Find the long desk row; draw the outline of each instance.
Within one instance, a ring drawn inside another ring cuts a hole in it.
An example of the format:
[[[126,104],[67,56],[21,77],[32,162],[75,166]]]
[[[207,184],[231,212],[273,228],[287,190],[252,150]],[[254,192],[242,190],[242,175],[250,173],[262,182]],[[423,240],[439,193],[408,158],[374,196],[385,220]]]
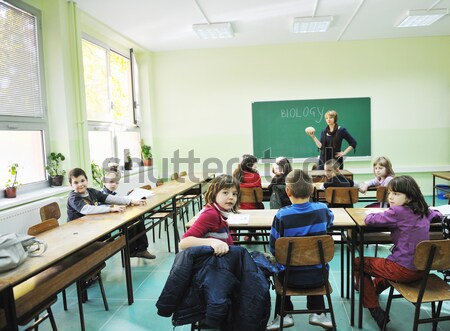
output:
[[[146,205],[129,207],[122,213],[113,213],[89,215],[62,225],[54,229],[42,233],[36,236],[48,244],[48,249],[41,257],[29,258],[20,266],[12,270],[0,274],[0,312],[1,320],[0,324],[6,322],[6,330],[18,330],[18,316],[22,316],[25,311],[50,294],[56,294],[82,277],[84,273],[94,266],[120,251],[124,252],[124,263],[129,306],[134,302],[130,261],[128,227],[146,213],[169,201],[172,203],[172,208],[176,211],[176,196],[193,189],[202,192],[202,185],[211,177],[206,174],[197,174],[191,177],[186,176],[166,183],[153,189],[154,195],[148,199]],[[110,241],[99,250],[94,252],[89,258],[90,262],[83,265],[68,266],[58,271],[56,278],[51,280],[48,286],[40,288],[34,286],[32,279],[36,276],[49,271],[53,266],[59,268],[65,264],[61,262],[104,237],[113,234]],[[179,251],[178,244],[179,238],[176,212],[173,212],[173,222],[175,253]]]
[[[343,298],[344,288],[344,281],[343,277],[344,265],[344,243],[348,243],[351,253],[351,261],[353,261],[358,250],[361,261],[360,266],[361,267],[360,274],[363,274],[364,258],[364,234],[369,227],[371,231],[383,232],[390,231],[386,228],[376,227],[370,227],[365,224],[364,220],[368,212],[379,212],[386,209],[380,208],[330,208],[334,215],[334,220],[333,227],[329,230],[335,230],[340,231],[341,237],[340,243],[341,255],[341,295]],[[229,224],[230,230],[254,230],[267,231],[271,229],[272,223],[275,215],[278,209],[264,209],[262,210],[241,210],[242,214],[249,214],[248,223],[244,224],[240,222],[235,224],[231,222]],[[355,312],[355,295],[354,282],[348,280],[352,279],[353,271],[353,263],[347,262],[347,297],[348,299],[349,285],[350,282],[351,304],[351,326],[354,326]],[[359,292],[358,323],[358,328],[362,329],[363,313],[363,299],[364,277],[360,277]],[[437,223],[431,225],[430,231],[441,231],[441,224]],[[187,229],[196,221],[198,214],[186,224]],[[348,236],[345,231],[354,230],[356,235]]]

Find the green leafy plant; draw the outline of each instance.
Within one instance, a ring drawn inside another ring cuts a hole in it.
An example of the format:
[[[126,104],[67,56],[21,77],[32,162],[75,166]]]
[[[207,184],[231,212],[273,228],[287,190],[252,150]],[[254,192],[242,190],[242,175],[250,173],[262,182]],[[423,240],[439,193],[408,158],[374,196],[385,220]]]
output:
[[[103,187],[103,179],[105,174],[105,170],[100,166],[98,165],[93,161],[91,161],[91,170],[93,178],[93,181],[97,187]]]
[[[63,155],[64,154],[51,152],[49,158],[49,163],[45,168],[50,176],[52,177],[59,176],[64,176],[66,172],[66,171],[61,169],[61,162],[65,160],[65,156]]]
[[[7,188],[9,187],[13,188],[18,186],[21,184],[17,181],[18,167],[18,163],[14,163],[9,166],[8,171],[13,178],[8,179],[5,185]]]
[[[141,140],[141,151],[142,157],[144,160],[147,159],[151,159],[152,157],[152,155],[151,146],[145,144],[143,140]]]

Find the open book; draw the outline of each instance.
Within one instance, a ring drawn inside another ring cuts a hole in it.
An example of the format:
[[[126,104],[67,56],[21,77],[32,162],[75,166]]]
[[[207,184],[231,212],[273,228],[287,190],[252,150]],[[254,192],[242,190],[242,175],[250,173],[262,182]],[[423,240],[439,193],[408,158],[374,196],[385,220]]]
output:
[[[448,205],[434,206],[429,208],[432,209],[434,209],[440,211],[444,216],[446,215],[450,215],[450,205],[446,204]]]
[[[243,224],[248,224],[250,216],[249,214],[238,214],[230,213],[227,220],[228,224],[232,225]]]
[[[154,194],[154,192],[153,191],[140,188],[134,188],[133,191],[128,194],[128,197],[130,197],[134,200],[141,199],[147,199],[153,196]]]

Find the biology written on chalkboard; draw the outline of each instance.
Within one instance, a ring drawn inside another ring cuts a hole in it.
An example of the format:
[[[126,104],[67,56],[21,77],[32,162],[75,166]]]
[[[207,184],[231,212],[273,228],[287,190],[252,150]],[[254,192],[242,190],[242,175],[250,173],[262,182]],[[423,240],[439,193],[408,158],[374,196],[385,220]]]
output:
[[[317,148],[309,136],[304,133],[307,128],[312,127],[318,135],[326,126],[324,115],[329,110],[336,110],[339,115],[338,125],[345,127],[358,142],[357,151],[351,156],[371,156],[371,104],[369,96],[359,98],[322,99],[300,100],[252,102],[253,150],[253,154],[259,158],[274,158],[281,156],[292,158],[304,158],[317,157],[319,153]],[[342,148],[343,151],[347,146],[344,141]]]

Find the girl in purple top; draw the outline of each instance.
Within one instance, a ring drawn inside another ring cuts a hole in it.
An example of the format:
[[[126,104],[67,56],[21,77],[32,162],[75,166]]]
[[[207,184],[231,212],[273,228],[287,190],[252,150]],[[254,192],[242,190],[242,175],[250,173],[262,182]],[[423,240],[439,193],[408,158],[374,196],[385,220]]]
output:
[[[399,176],[393,178],[388,185],[388,197],[390,208],[384,212],[366,215],[365,224],[372,226],[388,227],[391,231],[391,238],[393,243],[392,254],[385,258],[364,258],[364,296],[363,301],[364,307],[368,308],[381,330],[384,320],[384,311],[379,306],[378,295],[389,287],[388,280],[408,283],[418,280],[423,276],[423,272],[416,269],[413,262],[416,247],[419,242],[429,239],[429,226],[433,218],[442,217],[441,213],[435,210],[430,210],[415,180],[409,176]],[[356,258],[354,267],[357,284],[359,284],[359,258]]]

